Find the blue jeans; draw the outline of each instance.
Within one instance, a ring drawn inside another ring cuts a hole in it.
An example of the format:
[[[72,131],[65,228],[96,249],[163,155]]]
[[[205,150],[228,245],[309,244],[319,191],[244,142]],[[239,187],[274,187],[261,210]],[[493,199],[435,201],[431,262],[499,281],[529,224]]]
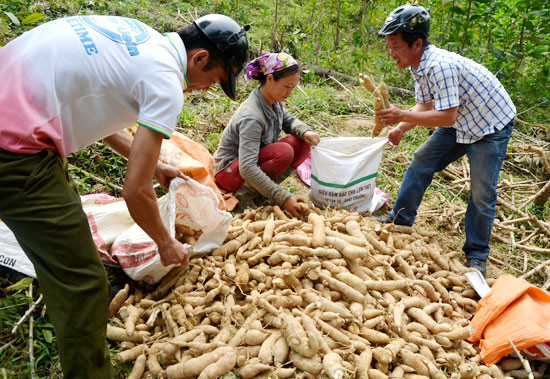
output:
[[[395,223],[409,226],[413,224],[425,191],[432,180],[435,173],[440,171],[467,153],[470,164],[470,170],[471,190],[465,217],[465,223],[466,241],[463,247],[466,257],[484,260],[488,258],[490,252],[489,245],[496,207],[498,176],[507,151],[507,147],[513,128],[513,120],[502,129],[486,136],[482,139],[472,144],[461,144],[456,142],[456,129],[448,127],[439,127],[413,155],[413,159],[406,172],[393,209],[389,215],[393,218]]]

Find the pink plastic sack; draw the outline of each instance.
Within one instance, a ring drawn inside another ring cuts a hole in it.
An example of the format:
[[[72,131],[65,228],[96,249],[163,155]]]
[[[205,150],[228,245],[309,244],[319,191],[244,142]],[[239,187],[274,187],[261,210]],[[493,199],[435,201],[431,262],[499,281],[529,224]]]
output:
[[[300,178],[306,185],[311,186],[311,155],[309,155],[303,163],[299,166],[298,166],[296,170],[298,175]]]

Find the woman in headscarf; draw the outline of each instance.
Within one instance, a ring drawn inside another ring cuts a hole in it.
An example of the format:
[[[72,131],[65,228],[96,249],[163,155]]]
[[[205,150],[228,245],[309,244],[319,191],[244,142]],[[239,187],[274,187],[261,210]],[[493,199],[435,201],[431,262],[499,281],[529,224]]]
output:
[[[254,198],[259,195],[268,198],[270,203],[278,205],[296,218],[302,210],[297,197],[277,184],[281,182],[307,158],[311,147],[319,144],[320,136],[311,128],[299,120],[285,109],[282,102],[288,98],[300,80],[300,69],[298,63],[287,53],[271,53],[262,56],[249,63],[246,68],[248,78],[258,80],[260,84],[241,105],[225,129],[214,157],[217,183],[225,190],[233,191],[243,207],[255,207]],[[279,140],[279,135],[283,129],[289,135]]]

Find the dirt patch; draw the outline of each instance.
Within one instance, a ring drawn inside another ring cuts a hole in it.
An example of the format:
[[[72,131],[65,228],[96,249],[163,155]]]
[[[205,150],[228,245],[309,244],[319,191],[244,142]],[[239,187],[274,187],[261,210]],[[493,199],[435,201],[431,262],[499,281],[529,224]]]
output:
[[[338,135],[342,137],[355,137],[359,136],[363,137],[367,136],[371,136],[374,124],[374,120],[371,116],[363,115],[354,115],[352,116],[341,117],[337,124],[335,128]]]

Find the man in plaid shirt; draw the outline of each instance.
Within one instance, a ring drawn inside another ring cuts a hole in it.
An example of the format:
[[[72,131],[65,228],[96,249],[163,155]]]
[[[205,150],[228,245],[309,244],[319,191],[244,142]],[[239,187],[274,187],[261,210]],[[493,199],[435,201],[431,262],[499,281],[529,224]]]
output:
[[[412,161],[406,172],[392,211],[386,216],[378,217],[379,221],[409,226],[413,224],[425,190],[431,182],[434,174],[466,154],[470,163],[471,190],[465,218],[466,241],[463,247],[467,260],[466,266],[478,269],[482,274],[486,275],[486,261],[490,253],[489,244],[495,214],[497,194],[497,181],[512,131],[516,109],[508,94],[496,77],[483,66],[459,55],[430,45],[428,38],[430,16],[424,8],[418,5],[404,5],[394,10],[388,17],[378,34],[386,35],[390,54],[400,69],[409,68],[415,80],[416,105],[410,111],[400,109],[392,105],[387,109],[374,113],[384,125],[399,124],[387,134],[390,145],[397,146],[405,133],[416,125],[438,128],[414,154]]]

